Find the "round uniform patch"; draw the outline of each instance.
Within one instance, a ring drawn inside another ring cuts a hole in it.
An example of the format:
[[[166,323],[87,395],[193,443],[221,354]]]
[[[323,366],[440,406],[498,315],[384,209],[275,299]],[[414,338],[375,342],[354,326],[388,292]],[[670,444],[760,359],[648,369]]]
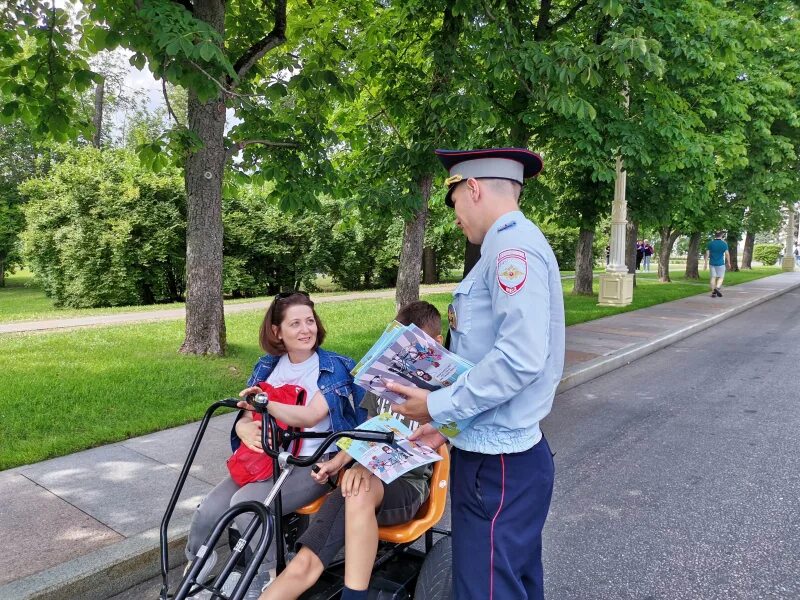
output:
[[[449,326],[451,330],[457,331],[457,316],[456,311],[453,304],[449,304],[447,313],[448,315],[448,320]]]
[[[527,278],[527,260],[525,252],[519,249],[509,249],[503,251],[498,255],[497,262],[497,277],[499,285],[502,291],[509,295],[513,295],[523,288]]]

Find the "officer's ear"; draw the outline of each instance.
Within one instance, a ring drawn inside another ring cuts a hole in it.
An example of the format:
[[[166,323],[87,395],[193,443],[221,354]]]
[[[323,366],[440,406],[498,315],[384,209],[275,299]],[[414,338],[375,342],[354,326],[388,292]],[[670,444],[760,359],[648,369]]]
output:
[[[478,198],[481,192],[481,188],[479,183],[477,179],[473,178],[469,178],[467,181],[467,187],[470,193],[470,200],[474,201]]]
[[[442,334],[439,334],[435,336],[436,341],[441,345],[443,344],[443,338]]]

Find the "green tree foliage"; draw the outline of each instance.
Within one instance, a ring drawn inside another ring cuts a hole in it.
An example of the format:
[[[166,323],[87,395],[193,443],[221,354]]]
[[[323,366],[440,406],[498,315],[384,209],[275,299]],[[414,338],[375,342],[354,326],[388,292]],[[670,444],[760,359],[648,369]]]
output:
[[[279,208],[270,186],[244,186],[224,200],[225,251],[224,268],[224,291],[235,297],[269,294],[288,289],[314,289],[315,278],[329,260],[329,247],[331,239],[331,222],[328,214],[300,209],[287,214]]]
[[[26,260],[57,306],[88,307],[142,304],[180,299],[184,294],[185,246],[185,194],[179,173],[173,169],[157,174],[143,168],[134,154],[126,150],[100,151],[91,147],[77,148],[60,148],[64,158],[46,174],[30,179],[20,186],[21,193],[29,199],[24,209],[28,227],[23,234]]]
[[[32,142],[30,129],[22,123],[19,122],[7,125],[0,125],[0,286],[3,285],[5,273],[19,266],[21,262],[18,238],[19,234],[24,228],[24,216],[22,210],[23,197],[19,194],[18,187],[21,182],[33,175],[36,169],[37,152]]]
[[[36,0],[22,0],[3,4],[0,32],[0,96],[3,105],[0,114],[0,122],[8,124],[20,119],[39,135],[48,135],[61,142],[82,135],[87,139],[91,138],[91,120],[82,114],[79,94],[90,89],[100,77],[90,69],[87,53],[75,44],[76,31],[67,8],[57,8],[55,2],[47,3]]]
[[[783,249],[782,245],[776,244],[755,244],[753,252],[753,259],[760,262],[766,266],[771,266],[776,264]]]

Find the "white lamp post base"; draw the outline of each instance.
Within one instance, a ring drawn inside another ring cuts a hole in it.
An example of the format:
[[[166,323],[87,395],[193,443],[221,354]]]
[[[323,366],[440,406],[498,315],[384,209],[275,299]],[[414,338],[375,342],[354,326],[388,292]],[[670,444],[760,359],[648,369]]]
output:
[[[607,272],[599,275],[600,288],[599,290],[598,305],[603,306],[626,306],[631,304],[633,299],[633,284],[634,278],[633,274],[627,273],[609,273]]]

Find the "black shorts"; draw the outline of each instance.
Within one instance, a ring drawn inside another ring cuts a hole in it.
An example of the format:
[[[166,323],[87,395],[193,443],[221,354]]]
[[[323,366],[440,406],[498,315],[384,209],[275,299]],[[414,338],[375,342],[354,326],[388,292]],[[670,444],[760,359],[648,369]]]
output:
[[[338,489],[330,493],[319,511],[311,517],[310,525],[297,541],[297,549],[305,545],[317,555],[326,568],[344,546],[345,538],[345,499]],[[407,522],[413,519],[426,498],[421,498],[416,488],[401,477],[389,484],[384,484],[384,496],[376,515],[379,526],[393,525]]]

